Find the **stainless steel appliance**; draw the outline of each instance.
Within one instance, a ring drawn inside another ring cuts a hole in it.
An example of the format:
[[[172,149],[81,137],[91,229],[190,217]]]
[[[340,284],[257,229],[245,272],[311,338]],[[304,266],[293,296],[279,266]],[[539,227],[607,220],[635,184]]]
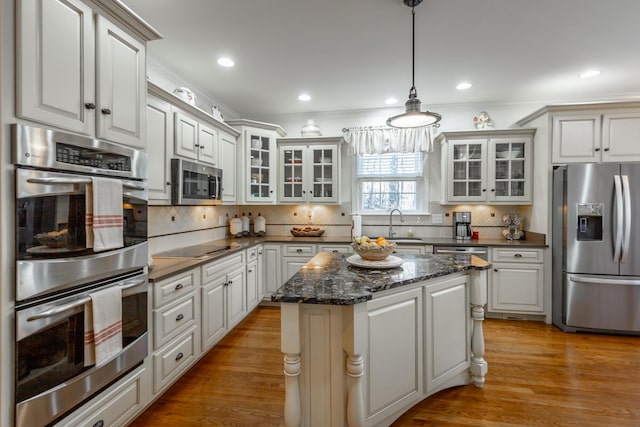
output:
[[[146,268],[148,262],[146,156],[143,152],[78,135],[21,125],[13,125],[12,130],[15,173],[16,251],[15,316],[16,322],[15,379],[16,426],[50,425],[143,362],[148,352],[147,309],[148,282]],[[84,305],[95,290],[117,286],[122,287],[123,335],[122,351],[111,360],[98,368],[84,365],[82,346],[84,339]],[[86,246],[85,218],[87,186],[95,175],[122,181],[123,248],[96,252]]]
[[[222,169],[207,166],[181,159],[172,159],[171,164],[172,186],[172,204],[177,205],[218,205],[222,203]]]
[[[481,259],[488,260],[488,248],[485,246],[471,246],[467,247],[459,246],[434,246],[434,254],[464,255],[474,255],[480,257]]]
[[[459,240],[470,240],[472,236],[471,219],[471,212],[453,212],[453,237]]]
[[[640,237],[640,164],[590,164],[562,166],[555,169],[553,177],[553,294],[553,323],[565,331],[594,331],[633,334],[640,334]]]

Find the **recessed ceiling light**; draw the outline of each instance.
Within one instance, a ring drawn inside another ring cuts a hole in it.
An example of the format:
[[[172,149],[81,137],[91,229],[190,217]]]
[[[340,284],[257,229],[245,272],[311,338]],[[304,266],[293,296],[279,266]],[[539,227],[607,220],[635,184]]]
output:
[[[391,97],[385,100],[385,104],[390,105],[396,104],[399,101],[395,98]]]
[[[579,77],[585,79],[594,77],[600,74],[600,72],[601,71],[593,69],[595,70],[589,70],[582,73]]]
[[[298,98],[301,101],[310,101],[311,99],[310,95],[306,94],[302,93],[304,94],[299,95]]]
[[[456,87],[457,90],[464,90],[468,89],[472,87],[472,84],[469,82],[460,82]]]
[[[232,67],[236,64],[235,63],[231,58],[226,57],[222,57],[218,59],[217,62],[220,66],[227,67],[227,68]]]

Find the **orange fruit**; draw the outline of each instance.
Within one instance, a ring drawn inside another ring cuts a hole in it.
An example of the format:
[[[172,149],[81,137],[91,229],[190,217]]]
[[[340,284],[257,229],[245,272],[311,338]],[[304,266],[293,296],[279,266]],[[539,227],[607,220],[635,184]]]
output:
[[[376,244],[379,246],[381,246],[385,244],[386,242],[386,238],[382,237],[378,237],[376,240]]]

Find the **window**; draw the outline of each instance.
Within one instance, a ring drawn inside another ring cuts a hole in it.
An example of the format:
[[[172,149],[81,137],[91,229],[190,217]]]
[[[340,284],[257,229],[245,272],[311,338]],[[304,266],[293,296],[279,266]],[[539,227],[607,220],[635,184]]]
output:
[[[356,211],[365,214],[388,213],[391,209],[398,208],[404,213],[422,213],[426,211],[425,203],[428,198],[424,169],[426,154],[418,151],[418,153],[391,153],[358,155],[356,162],[356,175],[353,199],[355,203]]]

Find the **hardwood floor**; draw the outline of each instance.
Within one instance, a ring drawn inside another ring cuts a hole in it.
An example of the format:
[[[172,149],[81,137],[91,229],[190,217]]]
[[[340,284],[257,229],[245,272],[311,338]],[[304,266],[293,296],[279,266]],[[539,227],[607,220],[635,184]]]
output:
[[[486,357],[490,368],[483,389],[467,386],[444,390],[416,405],[394,423],[394,427],[411,426],[640,426],[640,337],[631,337],[564,333],[555,327],[541,323],[489,319],[485,321]],[[283,426],[284,387],[282,357],[279,349],[279,309],[271,307],[259,307],[228,335],[206,356],[131,425],[135,427],[152,426]]]

